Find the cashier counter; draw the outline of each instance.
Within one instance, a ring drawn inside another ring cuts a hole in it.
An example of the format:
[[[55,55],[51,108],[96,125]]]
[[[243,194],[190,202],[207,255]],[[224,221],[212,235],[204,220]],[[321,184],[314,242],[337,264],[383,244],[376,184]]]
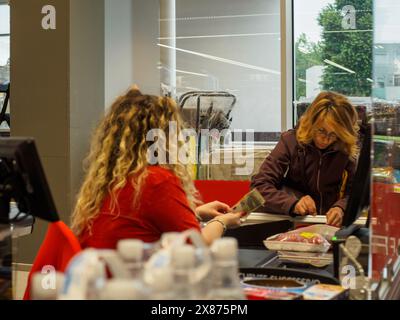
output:
[[[339,284],[338,275],[338,258],[325,267],[319,268],[304,263],[292,262],[280,259],[276,251],[270,251],[264,245],[263,241],[267,238],[276,234],[288,231],[299,226],[305,226],[313,224],[326,224],[326,216],[315,216],[297,217],[293,218],[285,215],[279,215],[263,213],[253,213],[248,218],[241,228],[234,230],[228,230],[225,236],[237,238],[239,245],[239,267],[243,276],[250,274],[257,277],[275,277],[296,279],[306,279],[306,281],[317,282],[328,284]],[[357,236],[364,239],[364,241],[368,241],[368,236],[364,233],[369,231],[360,227],[366,226],[367,218],[359,218],[354,224],[350,233],[359,232]],[[334,246],[335,254],[339,257],[340,253],[337,246]],[[363,259],[365,264],[369,261],[367,256]]]

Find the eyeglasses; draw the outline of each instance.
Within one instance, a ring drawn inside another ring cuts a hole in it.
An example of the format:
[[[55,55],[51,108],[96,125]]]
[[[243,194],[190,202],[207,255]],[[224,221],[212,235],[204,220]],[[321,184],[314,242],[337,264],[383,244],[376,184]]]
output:
[[[323,128],[319,128],[318,130],[317,128],[317,133],[321,138],[325,138],[329,140],[330,141],[336,141],[338,138],[336,134],[332,132],[330,133],[329,133]]]

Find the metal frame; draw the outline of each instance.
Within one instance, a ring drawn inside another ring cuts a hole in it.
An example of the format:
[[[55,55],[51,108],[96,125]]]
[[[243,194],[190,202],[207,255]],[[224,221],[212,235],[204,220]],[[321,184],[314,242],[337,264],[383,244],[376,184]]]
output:
[[[236,103],[237,99],[234,95],[228,92],[222,91],[191,91],[183,94],[179,99],[179,105],[181,109],[183,109],[187,100],[190,98],[195,97],[197,101],[196,102],[196,132],[198,136],[197,144],[197,152],[196,156],[198,160],[197,162],[196,179],[199,179],[199,173],[201,154],[201,137],[200,130],[201,132],[200,123],[200,119],[201,97],[225,97],[232,98],[232,102],[226,115],[227,118],[229,118],[232,111],[233,107]]]
[[[294,62],[293,17],[293,0],[281,0],[280,4],[281,8],[281,82],[281,130],[285,131],[294,127],[294,109],[293,104],[294,98],[294,84],[293,80],[294,70]]]
[[[9,99],[10,93],[10,82],[4,84],[0,84],[0,93],[4,93],[5,95],[4,102],[3,100],[3,105],[1,106],[0,119],[0,125],[5,120],[10,128],[10,118],[9,114],[6,113]]]

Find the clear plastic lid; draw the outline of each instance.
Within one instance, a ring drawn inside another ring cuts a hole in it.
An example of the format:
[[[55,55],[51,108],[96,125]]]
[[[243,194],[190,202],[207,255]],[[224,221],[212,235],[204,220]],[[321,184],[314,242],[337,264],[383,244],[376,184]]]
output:
[[[174,267],[183,268],[190,268],[194,267],[195,263],[195,250],[193,246],[187,245],[183,245],[175,247],[172,250],[172,263]]]
[[[151,279],[151,288],[154,290],[159,292],[164,291],[170,290],[173,286],[173,275],[170,267],[162,267],[160,268],[155,268],[152,270]]]
[[[133,300],[141,298],[141,294],[138,290],[136,286],[134,281],[128,281],[125,279],[110,279],[105,285],[101,293],[101,299],[106,300]]]
[[[162,235],[160,240],[162,248],[167,248],[171,246],[175,240],[179,238],[181,235],[181,233],[177,232],[167,232],[163,234]]]
[[[215,240],[211,248],[214,257],[218,260],[235,260],[237,259],[238,251],[238,243],[236,239],[234,238],[223,238],[221,239]]]
[[[117,245],[117,250],[120,255],[124,260],[129,261],[142,261],[143,257],[144,245],[142,241],[137,239],[123,239],[125,240],[120,240]]]

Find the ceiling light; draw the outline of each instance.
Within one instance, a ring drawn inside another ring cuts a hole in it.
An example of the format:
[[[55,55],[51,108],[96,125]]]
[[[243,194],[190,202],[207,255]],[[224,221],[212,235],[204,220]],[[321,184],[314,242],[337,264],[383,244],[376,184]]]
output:
[[[221,62],[241,67],[264,72],[269,73],[280,76],[282,74],[278,71],[274,70],[256,66],[229,59],[224,58],[211,55],[184,49],[165,45],[159,43],[158,46],[185,53],[190,54],[204,58]]]

